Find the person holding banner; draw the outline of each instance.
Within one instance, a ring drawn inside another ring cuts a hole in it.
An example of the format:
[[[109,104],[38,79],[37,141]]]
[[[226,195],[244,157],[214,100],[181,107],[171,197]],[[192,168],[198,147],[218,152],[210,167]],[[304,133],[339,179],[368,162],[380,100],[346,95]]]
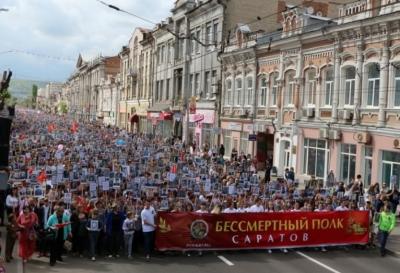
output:
[[[146,199],[145,204],[145,205],[141,213],[142,225],[143,234],[144,238],[144,247],[145,251],[146,261],[150,262],[150,256],[153,249],[154,241],[154,233],[157,227],[155,223],[155,219],[156,213],[154,209],[151,205],[151,201]]]
[[[389,236],[392,230],[394,229],[396,222],[395,214],[391,211],[391,208],[389,204],[388,204],[384,206],[384,210],[380,213],[378,226],[379,232],[380,253],[383,258],[386,254],[386,244]]]

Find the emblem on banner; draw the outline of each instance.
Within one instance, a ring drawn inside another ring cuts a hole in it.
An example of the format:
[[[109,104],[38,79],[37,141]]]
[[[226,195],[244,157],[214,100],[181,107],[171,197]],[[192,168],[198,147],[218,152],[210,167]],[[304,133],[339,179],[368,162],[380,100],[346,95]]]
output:
[[[191,234],[193,238],[199,240],[203,239],[208,235],[209,227],[206,221],[202,220],[196,220],[192,222],[190,230],[191,230]]]
[[[365,234],[368,230],[367,228],[362,226],[361,224],[356,222],[354,218],[350,218],[348,221],[348,225],[347,230],[348,233],[352,233],[357,235],[361,235]]]
[[[170,225],[168,225],[164,219],[160,217],[159,222],[159,229],[161,233],[166,233],[171,231],[171,229]]]

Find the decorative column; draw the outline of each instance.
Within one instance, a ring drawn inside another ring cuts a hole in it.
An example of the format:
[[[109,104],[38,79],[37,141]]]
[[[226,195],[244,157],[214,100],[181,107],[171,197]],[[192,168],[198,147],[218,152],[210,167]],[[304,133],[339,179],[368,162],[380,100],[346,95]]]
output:
[[[319,73],[317,78],[317,75],[315,79],[316,83],[315,92],[316,92],[315,97],[315,118],[318,119],[320,118],[320,110],[319,112],[321,101],[321,82],[322,82],[321,78],[321,74]]]
[[[380,64],[380,75],[379,96],[379,106],[378,123],[378,127],[383,127],[385,126],[386,118],[386,114],[385,109],[387,106],[388,83],[389,63],[389,51],[388,44],[386,41],[382,50],[382,56]]]
[[[340,67],[341,59],[339,55],[340,53],[336,50],[335,49],[334,74],[334,86],[332,102],[332,109],[331,122],[337,123],[338,119],[338,108],[339,102],[340,82]]]
[[[354,104],[354,111],[352,124],[355,125],[359,124],[360,118],[359,111],[360,105],[361,107],[362,89],[362,84],[363,78],[362,80],[363,62],[363,46],[362,44],[358,44],[357,48],[356,67],[355,83]]]

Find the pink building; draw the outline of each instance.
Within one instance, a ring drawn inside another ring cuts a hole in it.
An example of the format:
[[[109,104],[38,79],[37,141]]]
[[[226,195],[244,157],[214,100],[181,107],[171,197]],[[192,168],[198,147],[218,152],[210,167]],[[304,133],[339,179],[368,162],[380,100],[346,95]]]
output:
[[[227,48],[223,56],[225,69],[224,88],[224,99],[222,113],[223,142],[228,144],[227,153],[234,147],[241,151],[255,155],[261,161],[273,155],[273,162],[281,175],[285,168],[293,167],[298,175],[302,174],[324,179],[332,169],[337,180],[348,182],[358,174],[362,175],[366,185],[376,182],[399,183],[400,171],[400,27],[398,20],[400,5],[397,1],[377,0],[361,0],[338,7],[338,18],[328,18],[326,11],[317,3],[312,6],[289,6],[282,14],[282,31],[264,34],[238,33],[245,36]],[[257,135],[256,142],[244,144],[244,140],[250,134]]]

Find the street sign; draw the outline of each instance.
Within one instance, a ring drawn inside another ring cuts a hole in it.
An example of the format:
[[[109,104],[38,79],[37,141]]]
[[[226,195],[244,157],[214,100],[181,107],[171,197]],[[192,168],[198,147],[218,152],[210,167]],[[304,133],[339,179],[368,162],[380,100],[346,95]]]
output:
[[[249,134],[249,136],[248,140],[251,141],[256,141],[257,139],[257,135],[255,134]]]

